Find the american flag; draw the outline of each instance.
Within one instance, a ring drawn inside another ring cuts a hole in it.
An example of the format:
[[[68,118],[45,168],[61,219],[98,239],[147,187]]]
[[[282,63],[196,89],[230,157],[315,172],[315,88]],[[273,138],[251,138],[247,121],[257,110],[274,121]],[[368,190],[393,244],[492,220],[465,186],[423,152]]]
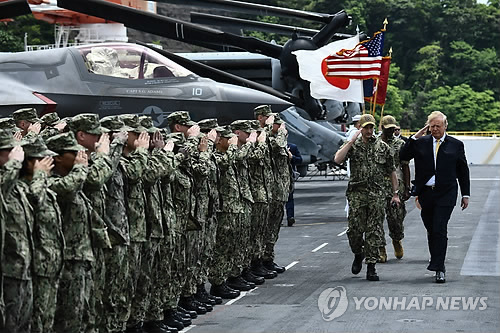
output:
[[[359,79],[363,80],[373,78],[377,78],[380,76],[383,46],[384,40],[384,30],[383,30],[376,33],[370,40],[361,42],[354,48],[350,50],[343,49],[336,53],[329,56],[325,59],[328,70],[326,74],[327,76],[336,77],[341,77],[353,79]]]

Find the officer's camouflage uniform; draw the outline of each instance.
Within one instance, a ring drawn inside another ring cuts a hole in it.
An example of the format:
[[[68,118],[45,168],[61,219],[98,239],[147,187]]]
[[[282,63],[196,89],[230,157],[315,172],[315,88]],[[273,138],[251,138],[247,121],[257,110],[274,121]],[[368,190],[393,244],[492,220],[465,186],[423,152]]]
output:
[[[251,221],[252,225],[250,238],[251,242],[250,246],[251,250],[250,257],[252,261],[262,258],[264,251],[263,237],[268,220],[270,196],[271,175],[270,158],[268,144],[265,142],[258,142],[251,153],[248,161],[249,165],[249,171],[250,187],[252,191],[252,196],[254,200],[252,207]],[[269,166],[268,170],[269,174],[266,174],[266,162]]]
[[[229,272],[232,267],[233,262],[231,258],[235,252],[238,245],[234,240],[238,232],[238,227],[237,222],[243,211],[242,200],[239,187],[235,164],[234,163],[239,148],[235,145],[230,145],[227,151],[224,153],[219,152],[215,153],[221,176],[219,186],[220,200],[220,211],[217,215],[217,222],[216,241],[213,264],[210,268],[209,277],[211,284],[216,285],[221,285],[228,278]]]
[[[92,244],[92,208],[90,202],[84,194],[82,189],[89,169],[83,164],[75,164],[69,173],[63,177],[54,173],[51,178],[50,189],[57,193],[57,199],[62,213],[63,231],[66,244],[64,252],[64,265],[63,272],[60,282],[55,320],[55,331],[59,333],[74,332],[84,332],[91,328],[88,323],[92,323],[90,308],[89,308],[91,292],[93,287],[92,272],[92,267],[95,260]],[[57,135],[47,140],[47,147],[56,152],[85,150],[82,146],[77,144],[74,135],[70,132]]]
[[[348,221],[349,229],[347,233],[351,249],[354,254],[360,254],[364,252],[367,264],[376,263],[379,255],[378,250],[382,236],[386,191],[385,187],[386,177],[395,170],[393,158],[390,148],[386,143],[372,136],[366,145],[360,136],[351,147],[347,154],[350,163],[351,175],[346,193],[349,204],[349,212]]]
[[[250,191],[248,160],[254,148],[253,144],[248,142],[242,145],[237,151],[234,162],[236,169],[237,178],[240,190],[242,212],[239,216],[236,227],[236,237],[234,241],[236,245],[236,251],[233,256],[233,264],[230,273],[230,277],[237,277],[241,275],[244,268],[248,267],[250,263],[251,243],[250,238],[252,226],[251,218],[252,206],[254,202],[251,189]],[[238,120],[231,123],[232,131],[239,130],[249,133],[252,131],[251,121],[247,120]]]
[[[33,303],[32,274],[32,265],[33,243],[32,237],[33,219],[33,212],[27,197],[29,190],[28,185],[17,178],[22,165],[18,160],[11,160],[0,168],[4,212],[1,217],[2,223],[2,247],[3,299],[5,307],[3,312],[5,323],[2,329],[0,321],[0,332],[29,332]],[[12,131],[1,130],[0,135],[0,149],[14,148]]]
[[[402,139],[392,137],[389,141],[385,142],[390,146],[394,161],[398,180],[398,187],[400,202],[398,206],[394,207],[391,205],[391,201],[393,194],[392,184],[390,178],[391,177],[386,177],[385,187],[386,197],[386,204],[385,211],[389,229],[389,235],[392,240],[397,241],[404,239],[404,227],[403,222],[406,215],[406,209],[404,200],[402,198],[405,192],[405,188],[401,166],[405,164],[408,165],[408,161],[401,161],[399,158],[399,151],[405,143]],[[383,235],[381,247],[386,245],[385,236]]]
[[[34,172],[31,182],[27,178],[22,178],[29,186],[28,198],[35,212],[34,216],[33,235],[34,246],[33,265],[33,312],[31,326],[31,333],[49,332],[53,331],[54,318],[55,314],[59,281],[63,266],[64,238],[62,228],[61,212],[57,200],[56,193],[49,188],[49,179],[46,172],[38,170]],[[23,147],[26,158],[41,158],[56,155],[51,150],[50,152],[40,138],[35,141]]]
[[[94,286],[92,290],[90,307],[93,314],[90,318],[95,318],[95,322],[89,324],[94,326],[96,332],[105,327],[105,318],[103,300],[104,291],[106,287],[105,282],[105,260],[104,251],[112,248],[106,226],[103,220],[99,218],[92,218],[92,228],[93,244],[95,260],[92,271]],[[94,211],[99,217],[103,217],[105,212],[105,192],[104,185],[113,174],[112,162],[109,156],[103,153],[92,152],[89,157],[88,166],[89,170],[83,188],[84,193],[91,201]],[[103,133],[97,114],[79,114],[71,119],[68,125],[73,132],[82,131],[90,134],[99,135]]]
[[[274,182],[271,188],[272,198],[269,210],[269,220],[267,232],[265,234],[266,240],[264,245],[265,247],[263,261],[274,261],[274,248],[279,236],[279,232],[284,213],[284,206],[288,199],[290,188],[290,164],[287,149],[287,136],[284,130],[279,129],[277,135],[272,135],[269,139],[271,157],[272,173],[274,177]],[[276,114],[275,123],[281,124],[282,122]]]

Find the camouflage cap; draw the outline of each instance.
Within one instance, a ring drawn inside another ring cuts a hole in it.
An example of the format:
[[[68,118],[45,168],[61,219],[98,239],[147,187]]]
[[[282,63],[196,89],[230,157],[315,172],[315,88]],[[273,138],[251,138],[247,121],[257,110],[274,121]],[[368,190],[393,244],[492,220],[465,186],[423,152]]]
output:
[[[68,124],[69,127],[73,132],[82,131],[86,133],[97,135],[100,135],[108,130],[102,128],[99,120],[99,116],[96,114],[89,113],[80,114],[72,117]]]
[[[142,126],[145,127],[148,133],[154,133],[158,131],[159,129],[155,127],[153,123],[153,119],[149,116],[145,115],[141,116],[139,116],[139,121]]]
[[[6,129],[14,131],[17,129],[15,122],[13,118],[0,118],[0,129]]]
[[[29,158],[42,158],[48,156],[53,156],[58,155],[58,154],[48,149],[45,143],[42,138],[38,136],[37,138],[26,143],[23,147],[24,153],[25,151],[25,156]]]
[[[235,135],[232,131],[230,125],[226,125],[228,126],[221,127],[221,130],[217,130],[217,131],[220,135],[220,136],[224,138],[229,138],[227,139],[234,137]]]
[[[47,126],[53,126],[60,122],[60,119],[57,113],[55,112],[51,112],[42,116],[40,119],[43,124]]]
[[[271,105],[261,105],[254,108],[254,114],[256,118],[258,115],[269,116],[272,114]]]
[[[195,122],[191,120],[189,113],[186,111],[178,111],[171,113],[167,118],[168,124],[177,124],[187,126],[192,126],[197,124]]]
[[[130,131],[134,131],[134,129],[130,127],[125,125],[123,121],[117,116],[107,116],[101,119],[100,118],[100,122],[101,126],[111,132],[118,132],[125,131],[129,132]]]
[[[382,128],[395,128],[397,127],[397,123],[396,119],[393,116],[387,115],[382,118],[381,123]]]
[[[119,116],[119,119],[122,120],[125,125],[131,127],[133,132],[139,133],[143,132],[147,132],[147,129],[141,125],[138,114],[125,114]]]
[[[251,122],[252,129],[256,131],[262,131],[265,129],[260,126],[260,122],[256,120],[255,120]]]
[[[212,118],[210,119],[204,119],[200,121],[197,123],[200,128],[201,131],[203,132],[207,132],[213,129],[214,129],[217,131],[223,130],[223,128],[219,126],[216,118]]]
[[[371,124],[371,125],[375,126],[375,119],[372,115],[368,114],[363,114],[360,118],[359,122],[360,126],[364,128],[366,126]]]
[[[25,144],[25,142],[15,140],[13,136],[13,131],[9,129],[0,129],[0,149],[10,149],[15,147],[16,146]]]
[[[48,148],[52,151],[60,153],[64,151],[76,151],[85,150],[85,148],[78,144],[73,132],[68,132],[60,134],[47,139],[46,144]]]
[[[281,118],[279,113],[275,113],[271,114],[274,116],[274,124],[280,125],[284,123],[284,122]]]
[[[230,124],[232,131],[238,130],[243,131],[248,133],[252,131],[253,130],[252,121],[250,120],[237,120],[235,121],[234,121]]]
[[[39,122],[40,120],[37,115],[36,109],[34,108],[21,108],[23,109],[19,109],[14,112],[13,111],[12,117],[16,122],[21,120],[25,120],[34,123]]]
[[[179,132],[175,132],[177,133],[168,133],[165,137],[165,141],[171,140],[170,141],[174,142],[174,144],[182,144],[185,140],[184,134]]]

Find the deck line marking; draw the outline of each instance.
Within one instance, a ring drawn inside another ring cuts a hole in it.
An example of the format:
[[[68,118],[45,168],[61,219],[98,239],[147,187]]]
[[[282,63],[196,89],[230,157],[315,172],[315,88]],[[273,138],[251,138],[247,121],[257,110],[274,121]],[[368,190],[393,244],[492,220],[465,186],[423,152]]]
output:
[[[245,296],[252,291],[256,290],[259,287],[256,287],[249,291],[242,291],[240,295],[236,298],[231,300],[224,304],[226,306],[232,305],[234,303]]]
[[[329,244],[327,243],[323,243],[323,244],[312,250],[311,252],[316,252],[327,245]]]
[[[299,263],[299,261],[295,261],[291,263],[284,268],[287,270],[288,270],[292,267],[298,263]]]
[[[187,327],[186,327],[180,331],[178,332],[180,333],[184,333],[197,326],[198,325],[191,325]]]

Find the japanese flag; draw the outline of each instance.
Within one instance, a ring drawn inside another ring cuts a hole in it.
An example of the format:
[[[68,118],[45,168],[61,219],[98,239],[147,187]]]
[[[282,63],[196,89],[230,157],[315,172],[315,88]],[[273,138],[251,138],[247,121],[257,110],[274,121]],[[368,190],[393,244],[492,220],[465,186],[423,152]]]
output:
[[[300,50],[292,52],[296,57],[299,67],[299,73],[301,78],[310,82],[311,96],[318,99],[330,99],[340,101],[344,101],[364,103],[363,92],[363,87],[362,80],[337,77],[327,77],[323,60],[329,56],[343,49],[353,49],[359,42],[359,35],[356,36],[346,39],[333,42],[316,50]]]

